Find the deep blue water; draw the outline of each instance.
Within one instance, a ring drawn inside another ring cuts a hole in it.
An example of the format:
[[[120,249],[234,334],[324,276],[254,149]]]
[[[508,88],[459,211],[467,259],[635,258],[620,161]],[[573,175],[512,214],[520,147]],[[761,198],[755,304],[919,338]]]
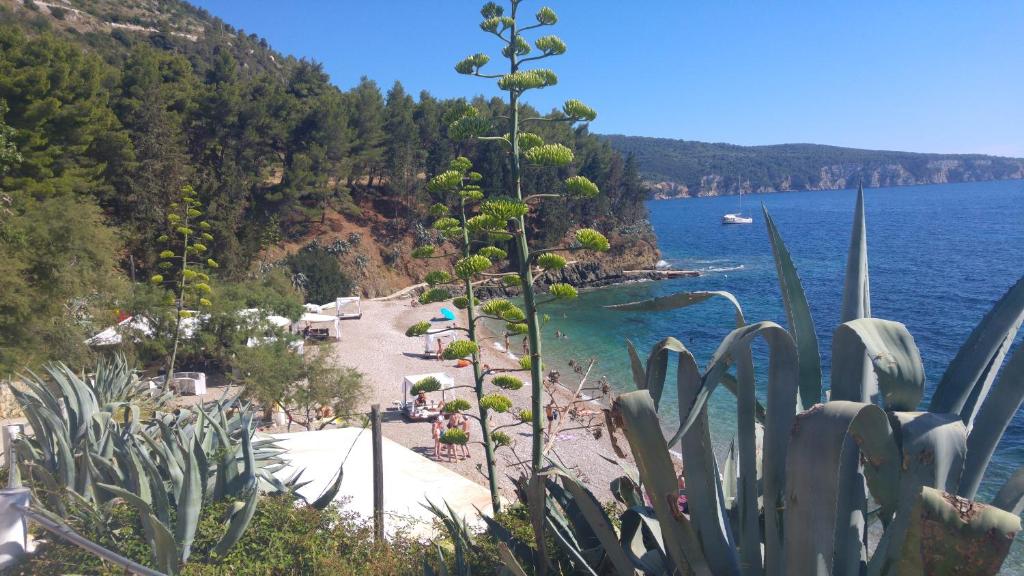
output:
[[[676,268],[702,270],[702,277],[620,286],[583,292],[577,300],[550,304],[543,311],[552,318],[545,327],[544,350],[546,361],[566,374],[565,360],[597,358],[596,372],[607,376],[617,391],[633,389],[624,340],[633,340],[644,359],[651,346],[666,335],[679,338],[704,366],[734,321],[729,303],[715,299],[686,309],[657,313],[625,313],[606,310],[602,306],[692,290],[728,290],[738,297],[749,322],[769,320],[787,324],[760,206],[762,201],[775,220],[801,276],[816,328],[826,381],[830,366],[831,335],[839,320],[842,284],[856,192],[846,190],[789,193],[743,197],[701,198],[650,202],[649,208],[663,258]],[[1010,181],[875,189],[865,191],[872,316],[905,322],[916,341],[925,363],[927,399],[964,340],[993,303],[1024,274],[1024,181]],[[988,500],[1012,471],[1024,464],[1024,417],[1019,413],[1004,436],[987,474],[981,497]],[[735,431],[735,402],[727,391],[716,391],[710,407],[714,441],[720,455]],[[674,430],[677,424],[673,358],[662,404],[663,426]],[[721,215],[741,209],[755,219],[752,225],[722,226]],[[755,359],[764,385],[765,351],[755,348]],[[567,339],[554,338],[556,329],[569,335]]]

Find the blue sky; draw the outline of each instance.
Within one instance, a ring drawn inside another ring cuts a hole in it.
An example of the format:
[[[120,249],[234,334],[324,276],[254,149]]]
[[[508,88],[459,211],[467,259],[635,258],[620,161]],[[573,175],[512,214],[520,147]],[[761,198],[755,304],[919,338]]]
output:
[[[555,9],[561,20],[554,30],[569,46],[567,55],[546,61],[560,76],[559,86],[531,93],[528,101],[545,111],[574,96],[599,110],[593,131],[743,144],[808,142],[867,148],[935,152],[975,152],[1024,157],[1024,3],[1017,0],[952,1],[942,0],[857,1],[647,0],[632,2],[601,0],[526,0],[523,5],[528,16],[545,4]],[[480,50],[497,55],[496,39],[479,30],[478,0],[310,0],[288,3],[259,0],[197,0],[198,4],[235,26],[264,37],[281,52],[322,61],[335,84],[347,89],[366,74],[386,89],[397,79],[414,95],[424,88],[439,97],[497,93],[493,83],[457,75],[451,66],[462,57]]]

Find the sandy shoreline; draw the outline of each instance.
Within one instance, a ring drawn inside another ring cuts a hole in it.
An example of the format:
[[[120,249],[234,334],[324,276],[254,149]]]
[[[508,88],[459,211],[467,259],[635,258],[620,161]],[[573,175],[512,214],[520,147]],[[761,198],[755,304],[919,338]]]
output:
[[[367,386],[365,402],[360,408],[368,411],[372,404],[379,403],[384,412],[383,432],[386,437],[433,460],[433,443],[429,424],[425,422],[406,422],[392,403],[402,397],[401,381],[405,375],[443,371],[453,377],[457,386],[471,386],[473,382],[472,368],[457,368],[454,361],[427,359],[422,357],[424,339],[405,337],[405,330],[412,324],[438,316],[441,305],[415,306],[411,300],[398,299],[386,301],[364,301],[362,319],[343,321],[341,341],[331,344],[337,365],[354,367],[364,373]],[[583,479],[601,500],[611,499],[609,483],[623,474],[620,467],[599,456],[615,457],[605,433],[597,440],[586,430],[568,430],[580,426],[576,422],[568,421],[564,425],[566,431],[558,435],[551,453],[554,459]],[[529,462],[532,435],[527,425],[503,429],[513,440],[513,449],[503,448],[497,454],[499,482],[503,496],[510,501],[516,497],[509,476],[519,476],[521,468],[517,463],[521,460]],[[482,485],[486,485],[482,445],[472,444],[470,458],[453,462],[441,459],[443,465]],[[514,359],[494,347],[493,343],[501,341],[488,334],[481,346],[483,363],[495,368],[514,368],[518,366]],[[529,385],[520,390],[504,392],[513,402],[513,412],[530,407]],[[472,389],[460,388],[447,393],[447,397],[474,399]],[[491,418],[496,425],[512,424],[513,416],[495,413]],[[478,422],[470,419],[470,441],[480,441],[480,432]],[[575,373],[561,377],[563,385],[575,387],[579,380]],[[516,352],[520,339],[512,338],[511,347]],[[555,392],[562,398],[568,397],[569,391]],[[528,374],[518,373],[518,377],[528,380]],[[500,391],[496,387],[488,386],[489,391]]]

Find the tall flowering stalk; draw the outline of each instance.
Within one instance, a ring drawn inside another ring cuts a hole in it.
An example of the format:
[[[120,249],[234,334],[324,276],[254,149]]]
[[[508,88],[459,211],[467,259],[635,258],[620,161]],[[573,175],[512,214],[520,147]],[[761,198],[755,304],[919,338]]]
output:
[[[172,350],[169,358],[163,390],[169,389],[173,378],[174,368],[181,335],[182,321],[197,314],[197,310],[209,308],[212,304],[209,298],[212,292],[209,275],[205,271],[218,267],[218,263],[207,255],[209,245],[213,240],[209,225],[202,217],[201,204],[193,187],[188,184],[182,188],[179,200],[170,204],[167,216],[168,231],[157,239],[167,247],[160,252],[159,272],[150,277],[151,284],[165,287],[167,291],[166,304],[174,308],[174,325]]]
[[[496,81],[498,88],[507,94],[509,111],[505,126],[491,126],[490,121],[480,117],[474,108],[467,107],[465,115],[452,124],[448,134],[457,137],[471,137],[503,143],[509,157],[511,172],[509,198],[497,201],[493,217],[503,219],[512,237],[524,303],[529,352],[523,367],[529,369],[531,377],[532,455],[531,461],[532,483],[544,486],[538,475],[543,466],[542,354],[538,315],[538,302],[534,284],[537,271],[565,267],[566,260],[554,252],[567,249],[558,247],[535,249],[530,246],[527,230],[527,218],[539,202],[569,197],[592,198],[599,193],[597,186],[585,177],[577,175],[566,179],[561,190],[538,192],[524,196],[522,181],[523,170],[528,167],[547,169],[569,166],[575,160],[572,150],[559,143],[548,144],[537,134],[523,129],[544,122],[576,123],[593,121],[596,115],[595,111],[578,100],[566,100],[560,115],[524,117],[521,113],[521,99],[526,92],[556,85],[558,76],[550,69],[534,67],[538,62],[566,53],[566,44],[555,35],[542,35],[533,39],[532,47],[523,33],[553,26],[558,19],[554,11],[545,7],[536,12],[532,24],[519,23],[521,0],[509,0],[507,15],[504,6],[489,1],[481,10],[481,29],[497,38],[501,46],[501,55],[507,64],[505,70],[492,74],[482,71],[491,59],[487,54],[475,53],[454,66],[458,73]],[[608,240],[596,230],[586,228],[576,231],[576,248],[605,251],[609,248]],[[567,284],[554,284],[549,291],[556,298],[573,298],[577,291]],[[536,507],[534,518],[543,518],[544,497],[531,499],[530,505]],[[539,546],[543,545],[542,526],[535,526]],[[536,568],[540,574],[545,570],[542,561]],[[488,135],[496,129],[499,135]]]

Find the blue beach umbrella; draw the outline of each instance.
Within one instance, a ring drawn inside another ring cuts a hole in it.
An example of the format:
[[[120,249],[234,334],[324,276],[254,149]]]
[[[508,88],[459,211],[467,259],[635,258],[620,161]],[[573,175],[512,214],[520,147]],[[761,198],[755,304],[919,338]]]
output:
[[[452,321],[456,321],[456,316],[454,312],[448,308],[444,307],[445,308],[441,308],[441,315],[448,320]]]

